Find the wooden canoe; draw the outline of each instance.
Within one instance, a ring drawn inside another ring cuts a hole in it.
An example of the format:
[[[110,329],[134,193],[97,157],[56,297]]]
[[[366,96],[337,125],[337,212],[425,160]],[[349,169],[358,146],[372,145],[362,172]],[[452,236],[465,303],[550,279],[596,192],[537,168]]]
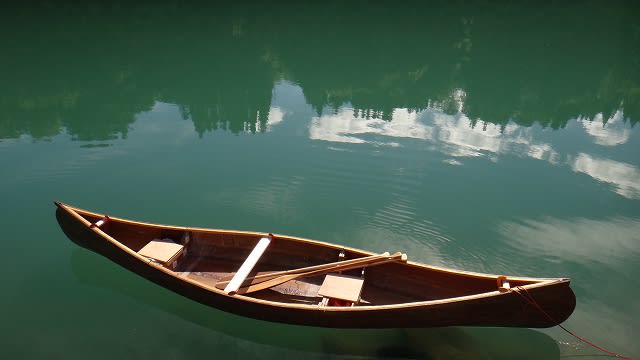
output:
[[[401,256],[374,253],[349,247],[295,237],[254,232],[220,230],[151,224],[108,216],[56,202],[56,217],[63,231],[72,241],[103,256],[157,284],[198,302],[225,311],[262,320],[303,325],[340,328],[384,328],[458,326],[551,327],[565,321],[575,309],[576,300],[568,278],[537,278],[493,275],[454,270],[407,261]],[[272,240],[237,292],[225,292],[226,285],[264,238]],[[247,285],[263,283],[272,286],[256,291],[247,291]],[[347,301],[344,292],[356,297]],[[330,273],[336,269],[342,270],[340,274]],[[300,273],[300,268],[313,270]]]

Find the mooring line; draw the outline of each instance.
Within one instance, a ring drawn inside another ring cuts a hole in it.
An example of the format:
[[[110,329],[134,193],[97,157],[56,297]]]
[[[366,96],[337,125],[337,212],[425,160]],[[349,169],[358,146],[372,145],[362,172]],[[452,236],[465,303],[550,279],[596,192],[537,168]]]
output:
[[[528,291],[527,289],[520,286],[516,286],[516,287],[509,289],[522,297],[527,303],[533,306],[537,309],[543,314],[551,321],[555,323],[557,322],[542,308]],[[607,354],[621,359],[630,360],[635,360],[634,358],[627,356],[622,355],[606,349],[592,342],[585,338],[578,335],[559,324],[558,325],[560,328],[577,339],[591,346],[596,349],[601,351]]]

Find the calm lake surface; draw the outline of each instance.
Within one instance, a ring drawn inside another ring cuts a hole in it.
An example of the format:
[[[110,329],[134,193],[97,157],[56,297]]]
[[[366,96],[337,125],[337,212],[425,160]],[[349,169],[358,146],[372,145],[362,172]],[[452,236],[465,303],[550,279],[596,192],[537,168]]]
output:
[[[0,186],[5,274],[0,299],[3,358],[172,358],[285,358],[556,359],[563,358],[600,359],[602,354],[556,328],[542,330],[467,328],[364,330],[333,330],[268,323],[219,312],[167,291],[68,241],[54,217],[54,199],[119,217],[170,224],[274,232],[333,242],[378,252],[406,251],[410,259],[446,267],[497,274],[571,278],[578,306],[564,326],[614,352],[640,357],[640,92],[640,6],[634,1],[489,2],[482,4],[454,1],[414,2],[239,2],[234,5],[170,1],[113,4],[48,2],[5,8],[0,15]]]

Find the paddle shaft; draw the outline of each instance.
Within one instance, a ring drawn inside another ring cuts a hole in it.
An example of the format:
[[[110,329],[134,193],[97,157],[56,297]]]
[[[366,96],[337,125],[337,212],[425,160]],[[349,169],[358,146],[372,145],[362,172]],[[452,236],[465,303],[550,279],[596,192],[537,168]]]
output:
[[[374,266],[397,261],[406,261],[406,255],[398,252],[390,256],[372,258],[370,257],[358,263],[344,264],[336,265],[332,267],[304,272],[285,275],[280,276],[257,284],[253,284],[248,286],[239,288],[236,292],[230,293],[230,295],[241,294],[245,294],[273,287],[289,281],[307,277],[315,276],[337,271],[343,271],[368,266]]]
[[[282,271],[264,273],[251,277],[247,277],[241,286],[244,287],[254,284],[260,283],[280,276],[305,272],[323,269],[331,268],[337,265],[347,265],[364,262],[375,259],[387,258],[391,255],[387,252],[365,257],[364,257],[317,265],[294,269]],[[230,277],[229,279],[220,281],[214,286],[219,289],[224,289],[230,281]]]

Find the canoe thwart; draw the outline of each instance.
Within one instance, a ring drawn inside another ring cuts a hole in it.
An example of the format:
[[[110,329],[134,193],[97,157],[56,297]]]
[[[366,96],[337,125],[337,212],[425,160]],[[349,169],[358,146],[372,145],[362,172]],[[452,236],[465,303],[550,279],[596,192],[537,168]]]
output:
[[[234,295],[238,289],[242,284],[253,269],[255,265],[265,251],[268,246],[274,237],[270,233],[269,236],[261,238],[256,245],[252,251],[243,263],[230,282],[225,286],[224,292],[230,295]]]

